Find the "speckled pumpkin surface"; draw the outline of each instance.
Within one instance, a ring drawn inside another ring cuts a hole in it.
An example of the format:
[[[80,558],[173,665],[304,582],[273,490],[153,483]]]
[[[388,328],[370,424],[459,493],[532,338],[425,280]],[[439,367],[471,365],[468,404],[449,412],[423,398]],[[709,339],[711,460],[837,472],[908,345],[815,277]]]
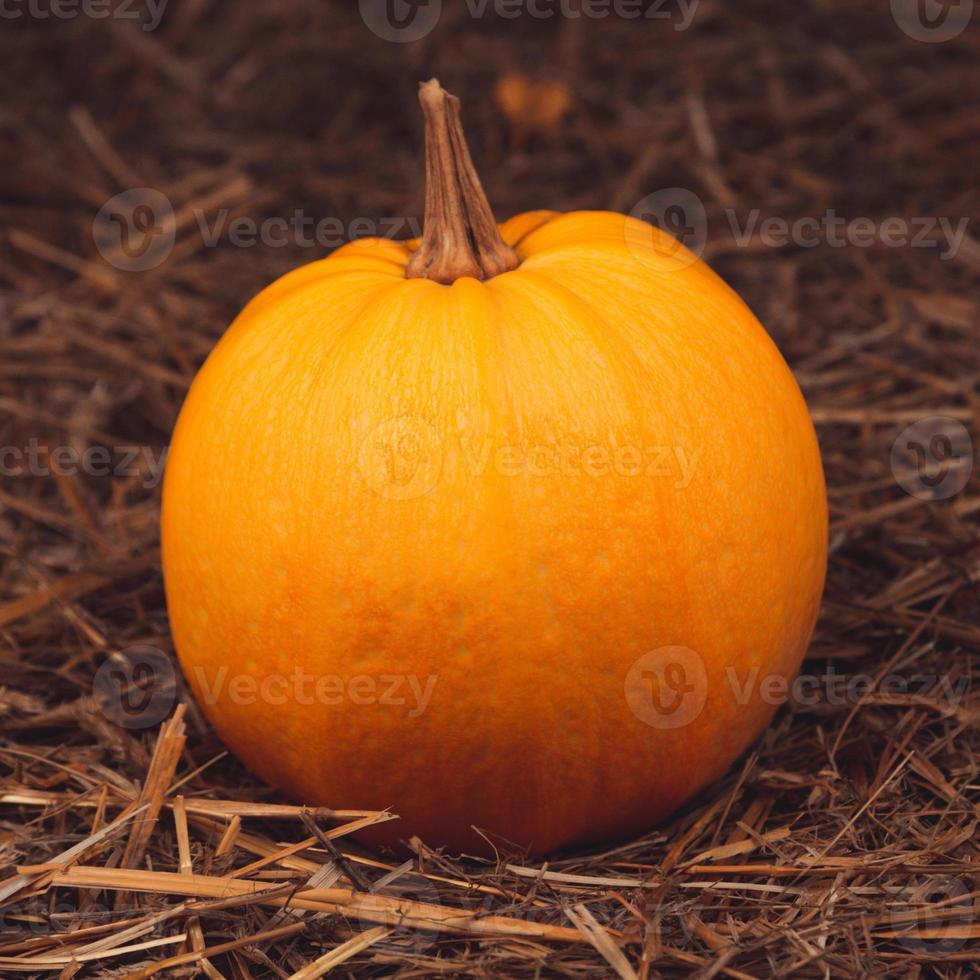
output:
[[[164,504],[164,559],[170,616],[184,670],[218,732],[245,762],[297,800],[336,807],[391,808],[401,815],[391,834],[456,847],[478,847],[472,824],[539,851],[644,830],[725,769],[759,733],[774,710],[761,682],[795,675],[814,624],[825,568],[826,504],[817,444],[803,399],[776,348],[748,308],[708,267],[655,228],[614,213],[532,213],[515,217],[500,230],[521,258],[519,268],[482,282],[467,277],[448,285],[404,276],[414,243],[361,241],[283,277],[250,302],[203,367],[182,410],[168,463]]]

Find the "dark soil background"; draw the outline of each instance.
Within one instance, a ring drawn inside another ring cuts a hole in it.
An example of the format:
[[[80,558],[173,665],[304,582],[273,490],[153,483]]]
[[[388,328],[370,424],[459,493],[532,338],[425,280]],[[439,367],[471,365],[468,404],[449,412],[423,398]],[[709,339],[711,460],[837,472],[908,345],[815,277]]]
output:
[[[171,1],[157,15],[143,4],[9,0],[0,16],[4,92],[0,124],[0,866],[0,975],[124,976],[157,968],[166,976],[286,977],[339,946],[336,973],[349,976],[702,976],[969,975],[980,957],[979,851],[980,481],[980,358],[978,188],[980,13],[968,0],[648,3],[614,6],[540,3],[512,18],[493,4],[446,2],[426,35],[407,44],[377,36],[384,3]],[[641,840],[532,866],[506,851],[495,865],[435,854],[418,842],[412,864],[351,845],[342,814],[319,814],[315,830],[282,801],[229,758],[197,712],[172,664],[158,553],[159,462],[193,373],[241,306],[272,278],[328,252],[333,240],[373,232],[407,238],[422,219],[422,130],[416,83],[433,75],[460,98],[473,154],[499,219],[525,209],[612,208],[658,219],[698,248],[756,310],[795,371],[813,412],[824,454],[831,508],[831,558],[823,614],[805,668],[817,695],[784,707],[753,753],[673,821]],[[198,875],[225,876],[281,842],[310,839],[304,851],[242,877],[302,889],[312,877],[339,892],[307,914],[238,901],[120,892],[121,885],[64,883],[66,864],[176,872],[187,827],[190,861]],[[138,801],[150,811],[46,871],[16,872],[57,858]],[[266,218],[327,220],[327,243],[309,242]],[[186,699],[187,745],[159,722]],[[437,4],[395,7],[418,34]],[[119,702],[119,687],[132,683],[153,697]],[[240,801],[241,827],[216,803]],[[362,892],[392,897],[379,914]],[[508,934],[488,914],[525,926]]]

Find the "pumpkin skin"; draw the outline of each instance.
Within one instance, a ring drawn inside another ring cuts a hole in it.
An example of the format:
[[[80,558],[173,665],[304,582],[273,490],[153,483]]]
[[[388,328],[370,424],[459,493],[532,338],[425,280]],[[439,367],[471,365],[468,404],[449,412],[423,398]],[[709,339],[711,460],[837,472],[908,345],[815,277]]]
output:
[[[522,264],[484,282],[465,277],[448,286],[404,274],[416,242],[359,241],[281,278],[250,302],[213,351],[191,387],[174,434],[164,485],[162,544],[167,597],[176,648],[190,684],[220,736],[255,772],[299,802],[341,808],[390,809],[402,817],[379,828],[391,842],[417,834],[430,845],[486,852],[473,825],[538,853],[645,831],[714,779],[759,735],[775,710],[767,676],[793,680],[808,644],[821,597],[826,559],[826,498],[818,446],[803,397],[773,342],[742,300],[706,265],[661,231],[620,214],[531,212],[499,226]],[[673,690],[689,690],[688,718],[667,721]],[[662,648],[683,648],[681,674],[664,672]]]

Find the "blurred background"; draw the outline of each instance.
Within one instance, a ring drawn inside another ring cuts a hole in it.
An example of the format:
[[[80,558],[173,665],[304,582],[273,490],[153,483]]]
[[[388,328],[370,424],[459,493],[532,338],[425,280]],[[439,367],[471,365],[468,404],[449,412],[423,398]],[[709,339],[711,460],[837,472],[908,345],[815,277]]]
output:
[[[779,817],[809,816],[798,851],[863,862],[915,851],[921,868],[941,852],[946,884],[968,882],[977,811],[980,489],[974,463],[980,396],[978,177],[980,14],[971,0],[641,0],[360,0],[283,0],[262,4],[195,0],[4,0],[0,13],[0,52],[6,81],[0,119],[0,758],[5,784],[53,793],[77,789],[74,773],[132,788],[144,777],[155,725],[172,709],[183,682],[174,669],[157,553],[159,485],[170,430],[194,372],[246,300],[279,275],[362,235],[414,236],[421,229],[423,156],[417,82],[435,76],[460,99],[473,156],[499,220],[526,209],[615,209],[663,226],[704,256],[752,305],[793,368],[810,404],[824,453],[831,507],[831,562],[824,608],[807,669],[878,678],[883,669],[928,679],[897,695],[832,697],[784,710],[751,757],[717,792],[729,800],[712,841],[742,841]],[[882,904],[876,891],[820,908],[829,932],[816,959],[842,970],[884,971],[891,953],[964,961],[975,916],[943,947],[912,948],[870,938],[854,910]],[[211,761],[185,791],[265,800],[270,792],[228,758],[191,703],[185,772]],[[47,846],[65,826],[7,799],[3,838],[22,857],[32,838]],[[791,968],[802,948],[789,943],[730,962],[766,973]],[[154,689],[135,722],[118,713],[118,676]],[[658,867],[664,845],[653,837],[628,860]],[[747,921],[767,913],[751,899],[723,913]],[[686,936],[687,947],[710,962],[712,944]],[[662,910],[691,893],[658,892]],[[677,819],[689,828],[704,800]]]

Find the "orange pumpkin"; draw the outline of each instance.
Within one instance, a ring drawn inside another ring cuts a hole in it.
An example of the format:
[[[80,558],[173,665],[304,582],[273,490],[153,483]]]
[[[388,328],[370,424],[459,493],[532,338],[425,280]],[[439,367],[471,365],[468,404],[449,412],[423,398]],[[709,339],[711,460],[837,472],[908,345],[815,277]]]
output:
[[[619,214],[530,212],[496,227],[463,141],[456,101],[432,81],[420,89],[427,120],[427,219],[422,242],[360,241],[282,277],[250,302],[217,346],[192,385],[174,435],[163,494],[163,560],[172,631],[186,676],[221,737],[253,769],[299,802],[343,808],[390,808],[403,819],[386,824],[390,840],[418,834],[429,844],[483,850],[473,826],[539,852],[646,830],[715,778],[759,735],[774,711],[773,691],[796,675],[818,611],[826,560],[826,500],[818,447],[803,397],[776,347],[741,299],[704,264],[659,230]]]
[[[519,72],[508,72],[497,81],[493,90],[494,100],[504,115],[517,130],[534,129],[553,130],[560,124],[571,107],[571,92],[562,82],[546,78],[532,79]]]

